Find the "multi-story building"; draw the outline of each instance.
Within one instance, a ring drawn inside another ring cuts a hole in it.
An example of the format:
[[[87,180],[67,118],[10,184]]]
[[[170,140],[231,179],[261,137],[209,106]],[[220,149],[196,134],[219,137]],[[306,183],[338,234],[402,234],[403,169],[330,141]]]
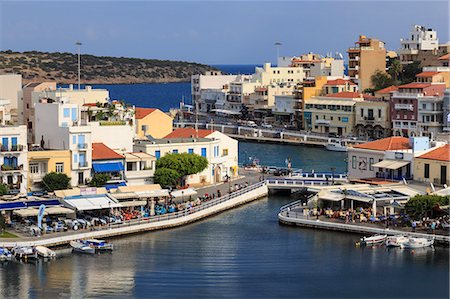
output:
[[[377,91],[375,91],[374,95],[375,97],[386,101],[390,101],[392,97],[393,92],[394,92],[398,90],[398,87],[393,85]]]
[[[355,109],[355,135],[361,138],[367,139],[369,138],[374,139],[378,139],[390,136],[391,132],[390,109],[389,101],[376,98],[366,98],[362,101],[356,102]]]
[[[31,100],[32,104],[38,103],[42,98],[51,99],[57,102],[65,102],[69,101],[73,104],[77,104],[81,106],[85,104],[98,103],[103,104],[108,103],[109,99],[109,91],[106,89],[94,89],[90,86],[87,86],[83,89],[74,89],[71,83],[68,88],[58,88],[54,90],[45,88],[41,91],[31,92]]]
[[[34,92],[36,96],[39,95],[46,95],[46,92],[51,91],[55,91],[57,87],[55,82],[43,82],[41,83],[29,83],[23,87],[22,91],[23,105],[23,124],[27,125],[28,133],[28,143],[33,144],[36,142],[34,134],[34,105],[32,97]]]
[[[27,131],[26,126],[20,125],[22,126],[0,126],[0,163],[1,167],[0,176],[0,183],[6,184],[10,190],[22,193],[27,193],[27,185],[28,163],[27,159],[28,155],[27,144]]]
[[[359,101],[364,101],[364,96],[356,92],[340,92],[342,93],[331,94],[324,96],[315,97],[305,101],[304,116],[305,130],[318,133],[335,133],[340,136],[347,136],[353,134],[355,123],[355,104]]]
[[[250,96],[255,90],[255,88],[260,84],[257,82],[253,82],[250,76],[238,76],[234,81],[230,82],[225,104],[225,109],[233,113],[241,113],[242,107],[243,104],[249,106],[250,106]]]
[[[107,181],[105,186],[108,190],[112,188],[116,188],[119,186],[125,186],[125,171],[124,166],[125,160],[125,156],[118,153],[102,143],[92,143],[92,175],[99,174],[105,174],[109,176],[109,180]]]
[[[303,68],[299,66],[295,67],[272,67],[270,63],[264,63],[263,67],[255,67],[255,73],[252,77],[252,82],[258,82],[262,86],[267,86],[273,84],[279,84],[281,83],[294,85],[303,81],[304,78],[306,77]]]
[[[40,147],[34,146],[28,152],[28,191],[36,191],[42,189],[42,180],[45,175],[50,172],[63,173],[69,177],[72,175],[71,162],[71,152],[68,150],[46,150]]]
[[[338,57],[334,58],[329,55],[323,58],[320,54],[309,53],[308,54],[304,54],[297,57],[292,57],[291,60],[290,66],[303,68],[304,73],[306,78],[310,78],[318,76],[323,76],[342,77],[344,74],[344,62],[342,58]]]
[[[7,104],[7,107],[10,118],[9,122],[15,125],[19,125],[23,124],[22,119],[23,112],[22,109],[22,79],[21,75],[17,74],[0,74],[0,102],[3,102],[3,104]]]
[[[449,133],[450,131],[450,89],[446,89],[444,93],[443,102],[443,131]]]
[[[10,100],[6,99],[0,99],[0,125],[3,126],[7,125],[8,124],[12,124],[11,114],[10,107]]]
[[[378,71],[385,72],[386,68],[386,50],[383,42],[377,39],[360,36],[354,47],[348,49],[349,62],[348,69],[348,74],[352,80],[358,83],[359,90],[363,91],[366,89],[374,87],[371,80],[373,74]]]
[[[393,133],[393,135],[402,136],[430,136],[430,133],[434,133],[442,124],[442,97],[446,84],[422,83],[415,82],[399,86],[397,91],[393,92],[390,109]]]
[[[414,179],[423,182],[430,182],[437,185],[450,185],[450,144],[445,145],[441,146],[414,158]]]
[[[427,83],[437,83],[446,84],[446,87],[450,87],[450,83],[449,74],[448,72],[430,71],[425,71],[416,75],[416,82]]]
[[[134,152],[130,153],[125,153],[125,161],[126,165],[125,170],[125,176],[127,185],[131,186],[136,185],[140,185],[153,184],[154,173],[155,171],[156,158],[153,156],[144,152]]]
[[[272,112],[275,116],[275,120],[278,124],[285,125],[291,125],[295,123],[295,119],[296,109],[297,109],[295,100],[294,95],[279,95],[275,97],[275,104],[273,108],[272,107]]]
[[[439,41],[436,31],[430,28],[426,28],[423,26],[418,25],[414,25],[411,30],[410,34],[410,38],[400,39],[401,44],[401,48],[399,51],[400,56],[400,60],[402,64],[406,64],[411,63],[415,61],[419,61],[419,51],[426,51],[434,52],[438,51]]]
[[[323,94],[325,95],[343,92],[357,92],[358,90],[358,86],[350,80],[338,78],[339,79],[329,80],[327,81],[323,88]]]
[[[161,138],[172,132],[173,128],[173,118],[167,114],[158,109],[154,108],[144,108],[136,107],[135,110],[136,130],[136,134],[135,138],[139,139],[146,138],[146,136],[150,136],[153,138]]]
[[[190,175],[186,180],[186,184],[211,183],[216,183],[225,181],[227,177],[232,178],[238,176],[238,142],[235,140],[217,131],[203,130],[196,130],[192,128],[182,128],[174,131],[162,139],[148,140],[137,140],[134,146],[135,152],[143,152],[151,155],[158,159],[169,153],[193,153],[206,157],[209,163],[207,169],[198,174]]]

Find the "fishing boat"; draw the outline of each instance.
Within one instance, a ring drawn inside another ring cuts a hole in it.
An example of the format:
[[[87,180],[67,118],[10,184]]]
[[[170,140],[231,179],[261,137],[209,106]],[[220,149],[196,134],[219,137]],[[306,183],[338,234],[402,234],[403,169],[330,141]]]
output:
[[[89,239],[85,241],[82,242],[86,245],[94,248],[96,252],[99,252],[112,251],[114,247],[112,243],[109,243],[103,240],[93,239]]]
[[[330,151],[345,152],[347,152],[348,149],[346,145],[345,141],[338,140],[334,139],[330,139],[326,145],[325,148]]]
[[[37,259],[37,254],[33,247],[29,246],[23,246],[21,247],[14,247],[12,250],[12,252],[16,258],[17,259],[26,261],[28,260],[32,260]]]
[[[46,247],[42,246],[36,246],[35,249],[36,252],[39,257],[46,258],[52,258],[56,257],[56,253],[52,250]]]
[[[432,246],[434,243],[434,238],[430,239],[424,238],[409,238],[408,241],[400,245],[401,248],[408,249],[422,248]]]
[[[78,240],[76,241],[70,241],[70,245],[72,248],[74,252],[82,253],[87,254],[95,254],[95,248],[85,244],[84,242]]]
[[[4,261],[11,260],[13,256],[11,252],[6,248],[1,248],[0,246],[0,261]]]
[[[367,245],[373,245],[382,243],[386,240],[387,236],[388,235],[372,235],[374,236],[366,237],[362,237],[360,240],[362,244]]]
[[[400,246],[408,241],[408,237],[404,236],[390,236],[386,239],[385,243],[387,247],[400,247]]]

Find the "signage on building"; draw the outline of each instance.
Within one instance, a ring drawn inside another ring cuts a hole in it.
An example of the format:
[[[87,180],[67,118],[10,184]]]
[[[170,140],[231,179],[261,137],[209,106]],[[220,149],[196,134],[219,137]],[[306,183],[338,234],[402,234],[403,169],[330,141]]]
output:
[[[403,160],[404,156],[404,154],[400,152],[395,152],[395,159],[399,160]]]
[[[348,117],[342,117],[342,122],[348,123]]]
[[[80,188],[80,195],[84,196],[89,195],[96,195],[97,193],[96,187],[87,187],[83,188]]]

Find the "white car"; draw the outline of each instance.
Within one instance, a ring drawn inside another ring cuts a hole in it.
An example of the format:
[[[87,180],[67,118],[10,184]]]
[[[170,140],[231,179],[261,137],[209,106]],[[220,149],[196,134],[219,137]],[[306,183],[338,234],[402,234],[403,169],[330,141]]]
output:
[[[270,124],[262,124],[262,127],[265,128],[270,129],[274,127]]]

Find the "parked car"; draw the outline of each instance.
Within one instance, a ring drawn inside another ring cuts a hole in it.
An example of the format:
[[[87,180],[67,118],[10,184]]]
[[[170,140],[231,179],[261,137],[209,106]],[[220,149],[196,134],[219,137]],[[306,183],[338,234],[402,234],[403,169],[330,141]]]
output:
[[[261,126],[264,128],[271,129],[274,127],[270,124],[262,124]]]
[[[275,172],[273,174],[276,176],[284,176],[289,175],[292,171],[291,169],[285,168],[277,168]]]
[[[274,174],[277,170],[277,168],[275,167],[265,167],[264,169],[264,173],[269,174]]]

